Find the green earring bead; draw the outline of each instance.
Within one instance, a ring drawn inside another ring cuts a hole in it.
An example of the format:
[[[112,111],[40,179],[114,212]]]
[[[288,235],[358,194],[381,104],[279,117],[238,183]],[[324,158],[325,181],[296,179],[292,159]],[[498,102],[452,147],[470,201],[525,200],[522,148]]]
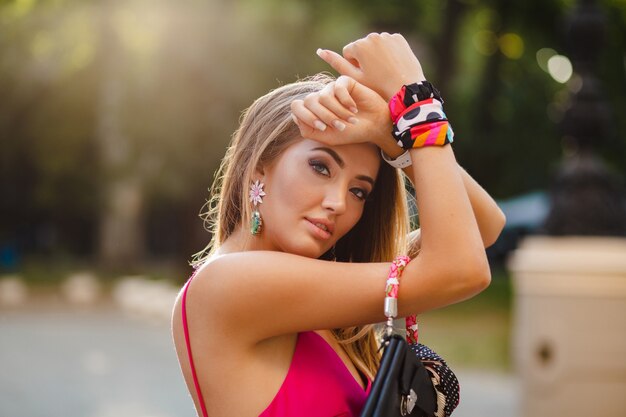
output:
[[[251,224],[251,230],[250,230],[253,235],[256,235],[260,233],[262,225],[262,221],[260,213],[256,210],[252,213]]]

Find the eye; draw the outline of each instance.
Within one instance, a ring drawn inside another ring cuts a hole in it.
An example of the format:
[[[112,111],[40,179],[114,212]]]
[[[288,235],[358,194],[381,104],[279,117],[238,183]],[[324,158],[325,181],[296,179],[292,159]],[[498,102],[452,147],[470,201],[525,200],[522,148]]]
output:
[[[367,200],[367,199],[369,195],[366,190],[359,188],[355,188],[351,189],[351,191],[358,199],[363,201]]]
[[[309,163],[312,168],[312,169],[321,175],[330,176],[330,172],[326,164],[320,161],[314,160],[309,161]]]

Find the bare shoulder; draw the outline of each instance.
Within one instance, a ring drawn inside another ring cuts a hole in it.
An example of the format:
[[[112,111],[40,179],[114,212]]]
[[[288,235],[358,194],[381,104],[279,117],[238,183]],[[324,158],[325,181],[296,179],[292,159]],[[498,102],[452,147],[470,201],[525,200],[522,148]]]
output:
[[[209,259],[197,272],[188,289],[187,309],[194,312],[187,314],[202,315],[223,334],[235,328],[245,344],[257,342],[273,336],[296,333],[300,331],[336,328],[384,321],[383,309],[384,287],[388,263],[349,263],[324,261],[281,252],[263,251],[249,251],[228,254]]]

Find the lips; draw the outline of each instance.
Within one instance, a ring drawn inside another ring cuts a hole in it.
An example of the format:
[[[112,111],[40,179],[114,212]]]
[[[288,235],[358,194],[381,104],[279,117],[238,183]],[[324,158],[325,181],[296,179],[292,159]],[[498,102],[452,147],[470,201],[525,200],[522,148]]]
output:
[[[326,225],[319,223],[314,223],[315,225],[316,226],[326,231],[328,231],[328,229]]]
[[[326,219],[316,218],[305,218],[311,227],[312,232],[317,236],[323,239],[328,239],[332,234],[334,230],[334,224]]]

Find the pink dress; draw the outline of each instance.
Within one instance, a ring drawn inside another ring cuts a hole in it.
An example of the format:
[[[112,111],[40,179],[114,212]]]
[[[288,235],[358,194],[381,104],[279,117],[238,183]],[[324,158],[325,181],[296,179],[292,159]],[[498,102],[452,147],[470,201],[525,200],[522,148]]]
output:
[[[313,331],[299,332],[292,360],[285,379],[275,397],[266,409],[258,417],[332,417],[336,416],[349,417],[359,416],[371,389],[372,382],[368,377],[366,391],[361,387],[332,347],[319,335]],[[195,388],[197,392],[202,411],[202,417],[208,416],[197,378],[190,346],[186,312],[186,295],[188,286],[193,276],[188,281],[183,291],[182,304],[182,318],[188,355]]]

